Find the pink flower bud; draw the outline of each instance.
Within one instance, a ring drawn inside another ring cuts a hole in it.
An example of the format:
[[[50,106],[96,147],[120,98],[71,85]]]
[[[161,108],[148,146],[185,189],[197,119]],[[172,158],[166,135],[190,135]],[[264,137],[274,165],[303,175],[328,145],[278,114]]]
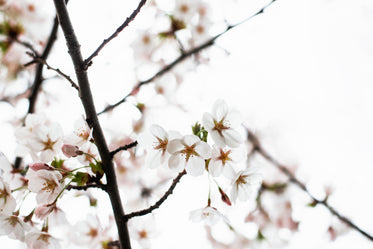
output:
[[[33,170],[33,171],[44,170],[50,170],[53,168],[47,164],[43,163],[35,163],[30,165],[29,164],[29,168]]]
[[[79,156],[77,155],[82,155],[83,153],[84,152],[80,151],[78,146],[71,145],[67,144],[64,144],[61,149],[62,149],[63,154],[67,157],[69,158]]]

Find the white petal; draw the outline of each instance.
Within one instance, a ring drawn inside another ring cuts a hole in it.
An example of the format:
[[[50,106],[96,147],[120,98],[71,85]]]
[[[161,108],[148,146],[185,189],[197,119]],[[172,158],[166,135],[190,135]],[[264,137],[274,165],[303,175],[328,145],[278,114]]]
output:
[[[198,176],[202,175],[205,169],[205,162],[202,158],[198,157],[190,157],[186,166],[186,172],[190,175],[194,176]]]
[[[242,118],[240,112],[236,110],[231,110],[226,117],[226,121],[229,122],[231,128],[232,127],[237,127],[241,125],[242,123]]]
[[[233,148],[239,147],[242,142],[243,144],[243,139],[240,133],[233,129],[226,129],[228,130],[223,130],[222,133],[225,139],[225,143],[229,146]]]
[[[221,160],[211,160],[208,167],[209,172],[213,177],[217,177],[220,176],[221,173],[223,168]]]
[[[166,132],[161,126],[154,124],[150,127],[150,133],[151,131],[152,135],[162,140],[164,140],[168,138],[168,136]]]
[[[168,164],[169,168],[176,171],[180,171],[184,168],[185,160],[181,155],[182,154],[178,153],[176,154],[172,154],[169,159]]]
[[[211,136],[211,137],[216,144],[218,146],[223,148],[226,144],[225,145],[225,140],[223,136],[221,136],[218,132],[213,130],[209,133]]]
[[[199,156],[203,158],[203,159],[207,159],[211,157],[211,147],[206,143],[202,141],[199,141],[195,148],[195,152],[197,152]]]
[[[184,147],[184,146],[181,139],[176,139],[169,141],[167,148],[167,151],[171,154],[175,153],[183,149]]]
[[[219,122],[224,119],[227,115],[229,110],[228,106],[224,100],[220,99],[216,101],[213,107],[213,109],[212,114],[217,122]]]
[[[187,146],[191,146],[201,141],[197,136],[193,135],[185,135],[182,139],[183,144]]]
[[[222,172],[224,176],[230,180],[232,180],[236,175],[236,173],[231,164],[229,164],[231,163],[227,164],[223,167],[223,171]]]
[[[213,116],[209,113],[205,113],[203,114],[202,123],[205,129],[209,132],[215,127],[214,120]]]

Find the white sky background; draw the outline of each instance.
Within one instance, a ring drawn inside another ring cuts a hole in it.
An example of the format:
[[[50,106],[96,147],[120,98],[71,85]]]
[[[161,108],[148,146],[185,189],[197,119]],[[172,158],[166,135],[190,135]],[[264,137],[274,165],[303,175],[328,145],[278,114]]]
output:
[[[329,203],[365,230],[373,233],[371,190],[373,186],[373,83],[373,2],[368,0],[278,0],[264,13],[220,38],[217,43],[219,48],[210,49],[211,59],[210,65],[199,67],[194,74],[189,74],[175,98],[190,111],[174,120],[175,108],[156,109],[150,120],[166,127],[188,132],[190,125],[201,118],[203,113],[210,110],[213,103],[217,98],[223,98],[230,104],[242,112],[246,125],[257,132],[265,148],[281,162],[299,167],[298,177],[307,183],[312,193],[319,196],[324,186],[331,185],[336,189]],[[131,65],[132,54],[128,46],[137,26],[143,27],[152,22],[143,15],[101,52],[89,71],[98,111],[108,102],[113,103],[128,93],[135,81]],[[204,206],[206,195],[192,199],[187,183],[206,189],[201,179],[185,178],[165,206],[157,211],[161,230],[153,248],[209,248],[200,240],[204,237],[202,224],[191,224],[188,220],[188,211]],[[130,7],[122,6],[122,1],[108,1],[103,6],[102,1],[81,1],[71,0],[69,7],[85,58],[112,32],[137,5],[137,1],[131,1]],[[327,242],[324,230],[330,218],[323,208],[305,210],[301,207],[298,214],[303,222],[300,227],[301,232],[295,236],[287,248],[372,248],[372,243],[353,230],[333,243]],[[46,83],[46,91],[52,93],[62,92],[75,98],[45,111],[64,124],[64,128],[67,133],[82,109],[75,93],[64,80],[53,84]],[[266,1],[242,1],[236,3],[246,6],[231,11],[227,9],[217,9],[217,14],[228,14],[231,22],[238,21],[259,9]],[[57,65],[69,74],[73,73],[63,40],[60,40],[49,61],[50,65]],[[116,116],[109,124],[107,118],[102,118],[106,127],[117,129],[130,125],[126,121],[132,114],[125,105],[117,109],[124,115]],[[11,156],[15,146],[1,142],[0,150]],[[0,105],[1,113],[7,113],[1,119],[12,116],[10,108]],[[0,137],[9,137],[9,127],[5,126],[0,132]],[[224,51],[230,52],[228,57]]]

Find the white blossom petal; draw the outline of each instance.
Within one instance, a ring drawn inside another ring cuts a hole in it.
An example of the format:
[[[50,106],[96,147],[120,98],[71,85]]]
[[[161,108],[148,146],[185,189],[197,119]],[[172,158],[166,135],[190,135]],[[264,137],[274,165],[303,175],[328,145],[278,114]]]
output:
[[[205,169],[205,160],[199,157],[190,157],[186,165],[186,172],[190,175],[194,176],[198,176],[202,175]]]

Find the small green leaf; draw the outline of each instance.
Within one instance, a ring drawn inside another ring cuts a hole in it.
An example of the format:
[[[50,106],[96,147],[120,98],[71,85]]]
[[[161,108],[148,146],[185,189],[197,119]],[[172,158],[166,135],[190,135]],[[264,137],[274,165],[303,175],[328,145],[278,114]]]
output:
[[[72,181],[77,183],[78,186],[82,186],[86,184],[89,180],[89,174],[87,173],[81,172],[77,172],[74,176],[73,180]]]
[[[59,161],[56,157],[51,163],[52,166],[56,168],[60,168],[59,169],[63,167],[64,160],[60,159]]]
[[[100,176],[104,175],[104,172],[102,168],[102,165],[99,161],[97,164],[93,163],[90,163],[89,165],[91,168],[93,173],[97,175],[101,175]]]

